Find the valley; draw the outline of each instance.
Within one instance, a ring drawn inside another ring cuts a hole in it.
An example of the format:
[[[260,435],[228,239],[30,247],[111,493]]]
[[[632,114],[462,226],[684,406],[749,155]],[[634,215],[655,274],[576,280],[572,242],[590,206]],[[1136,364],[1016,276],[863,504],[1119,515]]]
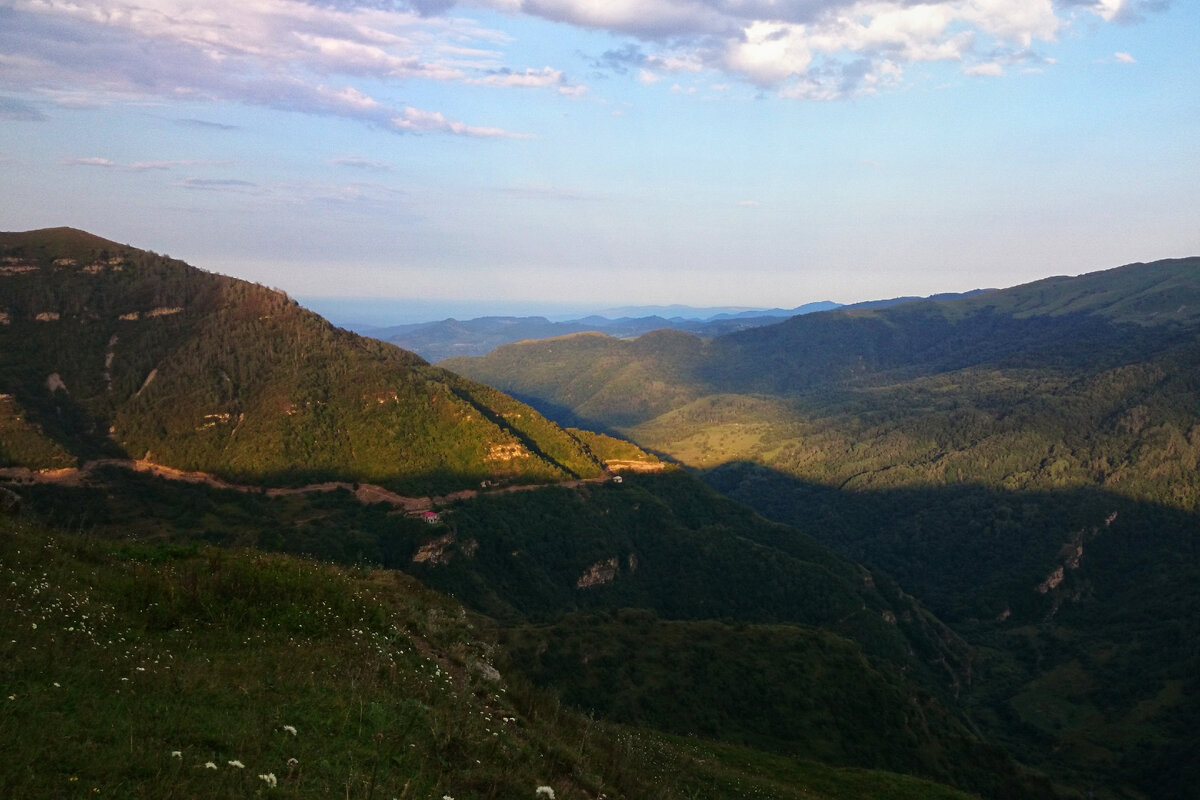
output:
[[[1096,796],[1186,796],[1192,769],[1179,748],[1193,739],[1184,720],[1197,720],[1194,652],[1171,643],[1195,636],[1199,482],[1200,260],[1185,259],[1126,267],[975,295],[878,309],[829,311],[710,340],[667,331],[625,341],[596,335],[507,345],[480,359],[448,359],[445,366],[509,391],[561,421],[608,430],[685,465],[712,487],[892,578],[989,657],[967,699],[978,720],[1028,762],[1087,785]]]
[[[120,796],[248,796],[269,786],[287,796],[520,797],[546,786],[558,797],[1186,798],[1194,787],[1200,718],[1200,507],[1200,259],[1157,262],[988,292],[825,310],[709,337],[662,329],[627,340],[593,332],[506,344],[481,357],[430,363],[408,351],[338,329],[279,293],[67,228],[0,236],[0,408],[0,481],[21,500],[19,514],[0,517],[7,620],[0,736],[13,757],[0,773],[6,794],[52,796],[76,780]],[[51,737],[20,735],[75,725],[58,754]],[[324,752],[287,731],[321,731]]]

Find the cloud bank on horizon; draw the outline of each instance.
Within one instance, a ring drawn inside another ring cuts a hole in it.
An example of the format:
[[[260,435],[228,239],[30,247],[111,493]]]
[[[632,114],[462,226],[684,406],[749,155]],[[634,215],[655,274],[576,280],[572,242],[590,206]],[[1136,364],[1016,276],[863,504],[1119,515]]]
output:
[[[552,301],[581,294],[609,306],[638,302],[773,306],[976,288],[1200,250],[1189,197],[1200,170],[1193,142],[1200,133],[1200,88],[1190,54],[1200,23],[1196,7],[1160,0],[206,0],[0,0],[0,228],[12,229],[69,224],[304,295],[362,295]]]

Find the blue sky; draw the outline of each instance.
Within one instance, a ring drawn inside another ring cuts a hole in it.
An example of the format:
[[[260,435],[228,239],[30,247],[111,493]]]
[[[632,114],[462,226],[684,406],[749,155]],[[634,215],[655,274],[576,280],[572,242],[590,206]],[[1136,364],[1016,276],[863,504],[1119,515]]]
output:
[[[825,298],[841,302],[997,286],[1200,252],[1200,74],[1193,55],[1200,35],[1199,4],[1148,0],[874,0],[394,0],[214,0],[0,0],[0,230],[69,225],[306,297],[397,298],[433,314],[656,303],[789,307]]]

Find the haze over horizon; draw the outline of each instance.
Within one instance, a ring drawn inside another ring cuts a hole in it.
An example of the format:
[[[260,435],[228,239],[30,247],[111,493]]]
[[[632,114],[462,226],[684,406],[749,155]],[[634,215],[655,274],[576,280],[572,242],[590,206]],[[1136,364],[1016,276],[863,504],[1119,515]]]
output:
[[[416,307],[518,313],[656,304],[785,308],[826,299],[842,303],[1015,285],[1040,278],[1200,253],[1193,196],[1200,169],[1200,78],[1192,55],[1200,34],[1200,7],[1160,0],[953,0],[942,2],[651,0],[635,4],[571,0],[414,0],[410,2],[262,0],[193,4],[172,0],[8,0],[0,15],[0,230],[68,225],[309,298],[405,299]]]

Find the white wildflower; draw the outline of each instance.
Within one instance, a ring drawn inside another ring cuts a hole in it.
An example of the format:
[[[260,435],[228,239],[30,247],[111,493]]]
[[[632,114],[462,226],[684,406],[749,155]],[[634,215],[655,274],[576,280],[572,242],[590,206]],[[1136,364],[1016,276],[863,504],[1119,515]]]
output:
[[[544,796],[548,798],[548,800],[555,800],[555,793],[552,787],[548,786],[537,786],[535,793],[536,796]]]
[[[242,769],[244,768],[244,764],[237,759],[228,761],[228,765],[235,768]]]
[[[298,734],[297,730],[294,726],[288,725],[283,725],[282,728],[283,731],[292,735],[295,736]]]
[[[293,757],[288,759],[287,764],[289,767],[293,767],[297,766],[299,762],[296,758]]]
[[[205,763],[204,767],[207,769],[216,770],[218,766],[213,762],[210,761]]]
[[[175,751],[171,751],[171,757],[178,758],[182,758],[182,752],[178,750],[173,750]]]
[[[257,777],[267,783],[268,788],[277,788],[277,779],[274,773],[259,774]]]

